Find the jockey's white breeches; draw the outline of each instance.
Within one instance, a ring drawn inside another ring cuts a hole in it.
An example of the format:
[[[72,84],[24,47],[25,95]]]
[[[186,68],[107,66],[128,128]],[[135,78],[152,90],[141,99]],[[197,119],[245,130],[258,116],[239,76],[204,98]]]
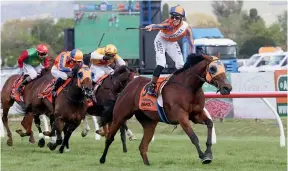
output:
[[[36,78],[38,74],[40,74],[43,68],[44,68],[41,64],[37,66],[34,66],[34,67],[28,64],[23,63],[23,71],[24,75],[29,75],[32,80]]]
[[[94,83],[95,82],[96,83],[100,78],[106,74],[108,75],[113,72],[115,71],[110,67],[108,66],[97,66],[92,64],[90,68],[91,72],[95,73],[94,74],[94,78],[92,79]]]
[[[61,71],[55,66],[53,66],[51,70],[52,77],[53,75],[56,79],[61,78],[64,80],[67,80],[68,77],[66,73]]]
[[[169,53],[168,54],[175,63],[176,70],[177,69],[182,68],[184,64],[184,60],[183,57],[181,50],[177,41],[175,42],[171,42],[164,39],[160,36],[159,32],[156,37],[154,41],[154,47],[156,54],[156,64],[161,66],[165,68],[166,66],[166,61],[165,52]]]

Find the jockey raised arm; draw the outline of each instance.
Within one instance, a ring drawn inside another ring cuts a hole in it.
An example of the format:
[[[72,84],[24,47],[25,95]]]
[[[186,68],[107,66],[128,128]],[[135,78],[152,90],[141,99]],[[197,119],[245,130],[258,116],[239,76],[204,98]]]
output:
[[[174,6],[176,7],[171,7],[170,12],[171,17],[159,24],[152,24],[145,27],[146,31],[160,30],[156,37],[154,41],[154,45],[156,53],[156,63],[157,65],[153,73],[153,77],[147,89],[147,93],[152,96],[156,96],[155,90],[157,81],[160,75],[166,64],[165,52],[167,52],[172,59],[175,63],[176,70],[177,69],[181,68],[184,64],[183,56],[181,50],[177,41],[181,39],[186,36],[189,44],[190,53],[194,52],[193,46],[194,42],[193,41],[192,31],[187,22],[183,21],[183,18],[185,18],[185,13],[184,9],[180,6]]]
[[[49,66],[48,49],[47,45],[43,44],[39,44],[36,48],[32,48],[24,50],[18,59],[18,65],[20,69],[24,74],[24,75],[28,75],[19,86],[16,92],[16,93],[15,97],[17,101],[21,101],[20,96],[22,96],[22,91],[23,87],[36,78],[41,73],[42,69],[46,68],[46,70]]]

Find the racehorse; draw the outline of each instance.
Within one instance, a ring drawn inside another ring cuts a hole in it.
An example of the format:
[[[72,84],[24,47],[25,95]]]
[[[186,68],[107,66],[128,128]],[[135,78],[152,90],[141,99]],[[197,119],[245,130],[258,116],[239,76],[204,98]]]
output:
[[[102,118],[110,120],[113,120],[105,116],[111,116],[116,99],[118,95],[125,87],[131,80],[133,80],[135,75],[137,75],[136,71],[126,66],[120,66],[115,70],[113,74],[107,75],[98,81],[99,86],[96,91],[93,92],[93,96],[95,96],[97,100],[96,104],[95,101],[93,105],[94,106],[89,107],[87,111],[88,114],[95,116],[100,116],[100,126],[103,126],[104,130],[104,133],[96,132],[103,136],[107,134],[108,126],[107,124],[106,126],[107,121],[102,119]],[[125,129],[127,126],[125,122],[121,127],[120,132],[121,139],[123,146],[123,152],[127,152],[126,141]],[[81,136],[85,136],[84,130]],[[86,133],[87,135],[87,130]]]
[[[35,111],[38,115],[33,115],[36,114],[32,112],[32,103],[35,102],[34,105],[39,105],[39,102],[37,100],[37,92],[42,91],[47,81],[52,79],[52,75],[50,73],[51,67],[53,66],[54,60],[53,58],[49,57],[50,66],[47,70],[43,70],[41,75],[37,78],[26,85],[23,91],[23,98],[24,102],[17,102],[24,110],[25,115],[21,123],[26,131],[24,134],[21,129],[15,131],[22,137],[26,136],[30,136],[29,142],[34,143],[35,141],[33,134],[32,127],[33,118],[36,125],[40,134],[42,132],[40,125],[40,121],[39,114],[46,113],[47,116],[49,116],[49,111],[44,108],[40,111]],[[13,86],[18,83],[20,79],[24,79],[25,76],[16,74],[7,79],[3,87],[1,95],[1,101],[3,112],[2,120],[7,132],[8,139],[7,140],[7,145],[12,147],[13,143],[12,134],[9,127],[8,122],[8,113],[10,108],[13,104],[15,100],[11,96],[12,90],[18,88]],[[43,143],[45,144],[44,138],[40,138],[39,142],[43,147]],[[50,118],[50,123],[53,122],[53,118]],[[41,109],[42,106],[38,107]]]
[[[88,66],[84,65],[80,69],[76,70],[73,74],[73,78],[70,80],[66,80],[67,85],[65,87],[62,91],[58,90],[58,95],[55,100],[55,106],[53,103],[53,109],[51,109],[51,103],[47,98],[42,99],[46,105],[46,107],[53,111],[54,116],[55,120],[53,124],[51,132],[44,132],[44,135],[50,136],[54,135],[55,131],[56,131],[57,138],[56,142],[49,142],[47,145],[50,150],[55,150],[58,145],[61,145],[58,152],[63,153],[65,145],[69,150],[69,141],[70,137],[75,129],[80,125],[82,119],[85,118],[85,114],[88,107],[87,98],[92,98],[92,78],[91,80],[92,75],[90,70]],[[64,140],[62,140],[62,134],[61,136],[62,130],[64,133]]]
[[[202,88],[204,81],[214,86],[224,95],[230,94],[232,87],[228,81],[225,74],[225,68],[222,62],[217,57],[213,57],[202,54],[190,54],[188,57],[184,67],[176,71],[169,77],[162,80],[160,85],[157,85],[158,98],[153,97],[148,95],[146,90],[147,84],[150,80],[148,78],[140,77],[134,79],[126,86],[117,99],[115,105],[113,112],[113,120],[105,142],[105,149],[100,159],[100,163],[105,163],[106,157],[109,147],[114,140],[114,136],[121,125],[135,114],[136,118],[140,123],[144,129],[144,134],[139,148],[141,156],[145,165],[150,165],[147,155],[148,146],[154,134],[156,126],[159,121],[175,125],[180,124],[181,126],[197,149],[199,157],[204,165],[212,162],[212,152],[211,148],[212,144],[211,140],[213,123],[212,120],[207,117],[203,109],[204,109],[205,97]],[[190,120],[195,123],[203,124],[207,124],[208,133],[206,145],[207,147],[206,151],[203,153],[200,148],[199,141],[190,124]],[[144,107],[147,107],[147,103],[149,107],[155,106],[156,110],[143,110]],[[138,101],[145,97],[147,97],[145,101]]]

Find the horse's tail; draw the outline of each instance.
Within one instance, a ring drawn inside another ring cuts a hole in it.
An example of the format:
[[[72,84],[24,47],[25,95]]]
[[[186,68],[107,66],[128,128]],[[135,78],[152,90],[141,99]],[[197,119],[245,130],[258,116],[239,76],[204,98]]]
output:
[[[101,115],[101,120],[99,122],[99,126],[101,127],[112,121],[113,117],[113,111],[116,101],[114,100],[109,100],[105,103],[104,108],[104,109]]]

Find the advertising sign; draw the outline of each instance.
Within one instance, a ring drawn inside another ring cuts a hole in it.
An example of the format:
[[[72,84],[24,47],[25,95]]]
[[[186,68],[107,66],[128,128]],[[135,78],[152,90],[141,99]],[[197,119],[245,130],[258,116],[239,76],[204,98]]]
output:
[[[276,70],[274,73],[275,83],[275,87],[276,91],[287,91],[287,87],[288,87],[287,83],[288,77],[287,72],[288,70]],[[277,107],[277,111],[280,117],[281,116],[286,116],[287,118],[287,106],[288,108],[287,101],[287,97],[285,98],[278,98],[276,99]]]

